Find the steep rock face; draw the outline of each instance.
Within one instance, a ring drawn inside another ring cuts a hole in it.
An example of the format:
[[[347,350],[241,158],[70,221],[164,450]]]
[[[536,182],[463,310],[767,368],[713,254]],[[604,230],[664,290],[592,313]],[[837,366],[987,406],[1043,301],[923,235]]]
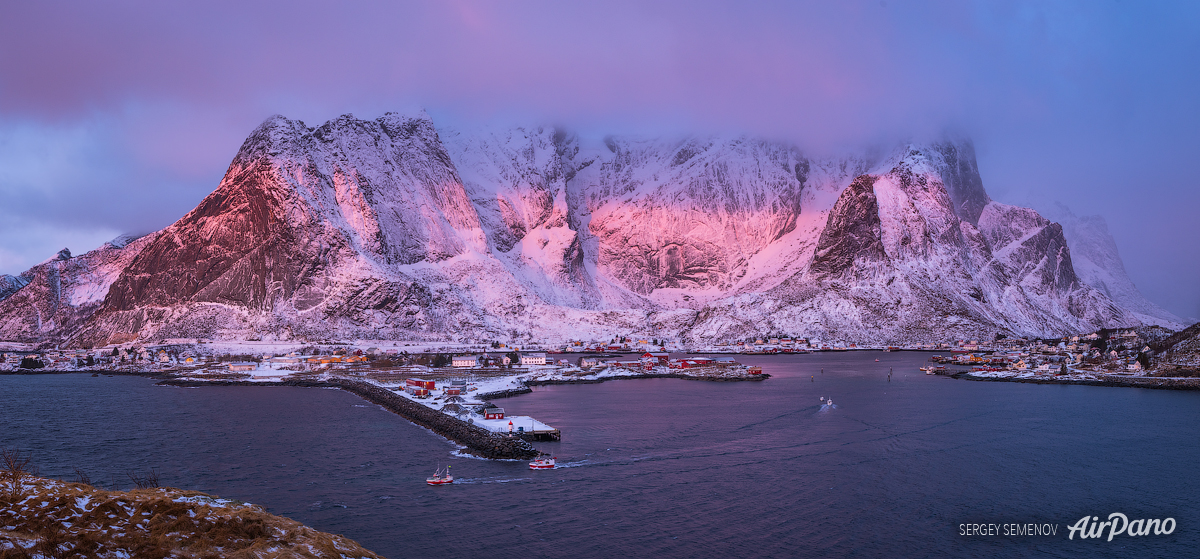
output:
[[[1033,210],[993,202],[986,206],[980,217],[979,228],[990,247],[994,259],[1006,268],[1005,274],[1024,287],[1043,293],[1069,290],[1078,285],[1068,248],[1060,225],[1048,221]]]
[[[601,297],[585,264],[579,215],[569,202],[568,183],[574,176],[579,163],[574,160],[579,153],[578,138],[556,128],[538,128],[485,129],[466,132],[447,130],[442,133],[449,153],[484,227],[492,252],[515,276],[547,302],[583,308],[594,308],[600,304]]]
[[[883,244],[878,202],[873,187],[878,178],[870,175],[861,175],[843,192],[829,216],[827,228],[822,232],[810,269],[813,274],[828,276],[841,274],[858,263],[867,264],[887,260]]]
[[[938,143],[933,149],[939,160],[939,173],[953,206],[954,212],[959,218],[976,225],[984,208],[991,200],[984,189],[977,165],[973,144],[969,141]]]
[[[608,138],[603,149],[592,151],[594,160],[574,177],[589,219],[588,231],[594,238],[594,257],[600,272],[634,293],[648,295],[657,289],[672,288],[729,290],[744,273],[748,258],[795,228],[801,209],[801,197],[811,164],[794,147],[744,138],[716,139],[694,138],[681,142]]]

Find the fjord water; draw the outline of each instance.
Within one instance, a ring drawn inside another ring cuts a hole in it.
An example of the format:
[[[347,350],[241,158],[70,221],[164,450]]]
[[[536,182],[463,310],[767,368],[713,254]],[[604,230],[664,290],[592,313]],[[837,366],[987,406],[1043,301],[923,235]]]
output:
[[[1200,484],[1195,483],[1200,393],[1119,388],[974,382],[924,375],[917,370],[929,354],[859,352],[741,358],[773,376],[765,382],[715,383],[660,378],[538,388],[531,394],[496,401],[510,413],[533,416],[563,430],[563,442],[537,444],[558,457],[559,470],[530,472],[525,464],[458,457],[447,441],[352,395],[335,390],[237,387],[168,388],[137,377],[58,375],[0,377],[0,445],[28,452],[43,475],[71,479],[77,466],[98,485],[130,487],[128,473],[158,472],[162,483],[252,502],[325,531],[343,534],[388,557],[604,557],[1011,556],[1102,557],[1194,555],[1200,547]],[[1175,518],[1177,527],[1172,535],[1067,540],[1068,527],[1086,514],[1105,518],[1114,511],[1135,518]],[[959,524],[1049,523],[1056,526],[1056,536],[962,536]],[[458,481],[451,487],[427,487],[423,481],[439,464],[450,464]],[[820,396],[832,397],[836,407],[821,408]]]

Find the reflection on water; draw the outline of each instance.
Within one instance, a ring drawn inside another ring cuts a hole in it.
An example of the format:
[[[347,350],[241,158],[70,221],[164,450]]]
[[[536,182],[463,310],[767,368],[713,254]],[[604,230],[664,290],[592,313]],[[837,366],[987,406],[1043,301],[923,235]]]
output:
[[[537,444],[558,458],[559,469],[531,472],[523,461],[499,462],[462,457],[453,444],[341,391],[291,388],[165,388],[139,378],[74,375],[0,377],[0,443],[30,452],[44,474],[71,479],[77,466],[103,485],[129,487],[128,474],[154,469],[166,484],[254,502],[323,530],[344,534],[389,557],[548,556],[884,556],[1167,556],[1197,550],[1200,495],[1190,480],[1200,448],[1193,425],[1200,409],[1200,393],[959,381],[918,372],[926,353],[841,353],[743,358],[774,376],[766,382],[722,383],[659,379],[544,387],[502,403],[510,413],[533,416],[564,431],[563,442]],[[1102,516],[1119,511],[1133,518],[1174,516],[1180,527],[1172,536],[1110,542],[1066,541],[1064,527],[1086,514]],[[958,536],[958,524],[969,522],[1049,522],[1061,525],[1058,538],[971,538]],[[449,462],[457,478],[454,486],[428,487],[424,477]]]

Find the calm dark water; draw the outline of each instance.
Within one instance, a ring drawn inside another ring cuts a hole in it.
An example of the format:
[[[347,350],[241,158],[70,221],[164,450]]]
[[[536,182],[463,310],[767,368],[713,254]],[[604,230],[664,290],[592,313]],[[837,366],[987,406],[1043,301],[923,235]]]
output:
[[[1039,556],[1062,557],[1159,557],[1200,555],[1200,485],[1198,477],[1200,393],[1114,388],[970,382],[927,376],[916,370],[927,353],[870,353],[744,357],[774,376],[762,383],[711,383],[670,379],[618,381],[595,385],[553,386],[501,402],[509,413],[531,415],[563,430],[563,442],[538,444],[559,457],[560,470],[531,473],[524,464],[452,457],[453,445],[355,396],[332,390],[285,388],[166,388],[141,378],[70,375],[0,377],[0,445],[28,451],[44,475],[70,479],[78,466],[102,486],[129,488],[128,472],[158,471],[163,484],[249,501],[322,530],[344,534],[387,557],[645,557],[856,557]],[[1105,517],[1115,511],[1133,518],[1175,518],[1178,526],[1170,536],[1067,541],[1067,527],[1086,514]],[[1033,523],[1057,524],[1056,537],[959,536],[959,523]],[[450,463],[459,482],[450,487],[426,487],[422,480],[440,464]],[[821,409],[820,396],[833,397],[837,408]]]

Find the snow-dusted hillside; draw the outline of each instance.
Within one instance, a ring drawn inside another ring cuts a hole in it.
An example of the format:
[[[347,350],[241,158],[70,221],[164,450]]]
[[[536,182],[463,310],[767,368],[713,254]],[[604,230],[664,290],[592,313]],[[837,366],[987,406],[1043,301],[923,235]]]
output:
[[[969,141],[901,146],[892,153],[813,160],[791,145],[746,137],[610,138],[590,143],[555,127],[441,130],[423,113],[360,120],[346,115],[315,128],[280,116],[269,119],[248,137],[216,191],[172,226],[126,245],[111,244],[80,257],[51,260],[21,275],[28,283],[0,302],[0,338],[31,342],[94,344],[157,338],[263,339],[412,338],[563,340],[633,333],[699,340],[740,337],[768,331],[839,341],[923,341],[1002,334],[1047,335],[1138,323],[1139,317],[1078,278],[1061,228],[1028,209],[994,203],[983,188]]]
[[[139,238],[119,237],[97,249],[73,258],[66,248],[52,258],[31,268],[20,276],[24,284],[9,296],[0,301],[0,332],[5,340],[27,342],[57,341],[71,341],[96,313],[114,281],[126,270],[133,259],[158,234],[152,234]]]

